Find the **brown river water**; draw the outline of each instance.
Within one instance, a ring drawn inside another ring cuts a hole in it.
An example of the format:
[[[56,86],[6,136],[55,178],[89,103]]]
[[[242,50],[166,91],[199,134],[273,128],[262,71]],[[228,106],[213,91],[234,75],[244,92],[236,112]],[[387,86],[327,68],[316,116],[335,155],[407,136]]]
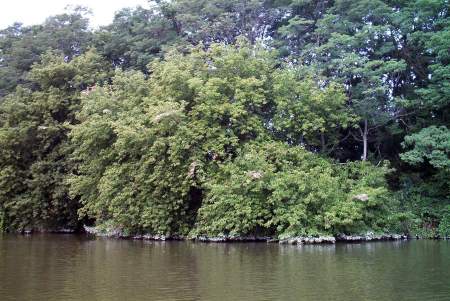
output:
[[[26,236],[4,235],[0,237],[0,300],[36,300],[40,301],[65,300],[236,300],[244,301],[263,300],[397,300],[450,300],[450,241],[416,240],[392,242],[379,242],[327,245],[299,246],[258,243],[223,243],[157,242],[105,239],[89,239],[85,236],[65,235],[38,235]]]

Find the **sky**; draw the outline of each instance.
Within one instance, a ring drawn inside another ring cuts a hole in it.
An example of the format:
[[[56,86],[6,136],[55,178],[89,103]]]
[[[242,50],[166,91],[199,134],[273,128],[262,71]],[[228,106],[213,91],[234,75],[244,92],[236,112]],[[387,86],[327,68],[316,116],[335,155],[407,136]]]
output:
[[[112,20],[115,12],[120,9],[126,7],[134,7],[140,5],[144,7],[148,7],[148,0],[0,0],[0,30],[16,22],[20,22],[26,25],[30,25],[42,23],[47,17],[64,12],[65,7],[69,5],[77,6],[78,5],[89,7],[93,13],[91,17],[91,26],[96,27],[109,24]]]

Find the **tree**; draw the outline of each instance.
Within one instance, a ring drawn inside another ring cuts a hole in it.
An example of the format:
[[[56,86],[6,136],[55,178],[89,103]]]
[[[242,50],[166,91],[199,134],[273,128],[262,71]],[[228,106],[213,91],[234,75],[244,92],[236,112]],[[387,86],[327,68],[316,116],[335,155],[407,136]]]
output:
[[[333,6],[333,1],[323,0],[314,0],[300,1],[291,0],[287,1],[274,1],[285,10],[285,15],[276,25],[276,30],[273,34],[274,40],[273,45],[279,49],[282,57],[287,57],[291,60],[295,61],[299,60],[304,52],[307,45],[315,44],[320,45],[322,41],[322,35],[315,32],[320,21],[324,16],[329,8]]]
[[[135,69],[147,72],[146,66],[154,59],[162,57],[166,48],[176,43],[179,39],[179,35],[171,22],[163,14],[158,6],[154,6],[149,9],[145,9],[141,7],[134,9],[124,9],[116,13],[114,20],[111,24],[102,28],[96,33],[94,38],[96,46],[100,53],[105,57],[116,67],[120,67],[124,69]]]
[[[446,232],[449,178],[448,166],[449,90],[449,0],[360,0],[268,0],[224,1],[163,0],[150,2],[150,8],[125,9],[118,12],[112,24],[95,31],[88,28],[87,10],[79,8],[65,14],[50,17],[42,25],[26,26],[15,24],[0,32],[0,222],[6,229],[45,228],[77,224],[76,217],[86,217],[98,224],[133,232],[146,231],[159,234],[221,233],[269,232],[273,234],[356,231],[372,228],[380,230],[397,223],[396,230],[431,236]],[[358,194],[381,193],[374,208],[349,199],[356,184],[352,178],[364,184]],[[384,177],[386,169],[373,167],[368,163],[349,163],[360,160],[380,164],[387,159],[396,171],[388,175],[390,189],[396,194],[392,202],[386,200]],[[247,157],[269,177],[239,187],[249,173],[258,176],[245,162]],[[259,160],[277,155],[291,158],[274,169],[274,163]],[[301,170],[305,167],[323,169],[324,188],[311,180],[322,176],[319,172]],[[235,205],[243,210],[232,215],[220,210]],[[291,203],[278,199],[278,194],[290,197]],[[301,181],[314,190],[300,190]],[[233,227],[221,224],[228,219]],[[111,68],[117,68],[113,80]]]
[[[403,146],[407,148],[413,145],[413,149],[406,152],[401,155],[403,160],[411,164],[415,165],[426,162],[425,160],[434,167],[440,169],[446,169],[450,168],[450,131],[445,126],[439,127],[432,126],[422,130],[418,133],[406,137]]]
[[[85,52],[91,44],[92,34],[88,27],[89,23],[87,16],[88,10],[79,7],[67,13],[50,17],[42,25],[26,26],[16,23],[0,32],[0,97],[4,96],[8,93],[13,91],[18,84],[32,84],[27,81],[27,75],[33,64],[39,61],[41,55],[50,50],[56,50],[61,52],[64,56],[65,60],[69,60]]]
[[[78,201],[68,197],[68,187],[65,181],[66,176],[71,172],[73,165],[67,156],[70,151],[67,138],[68,129],[66,125],[75,122],[74,115],[79,106],[79,97],[82,90],[107,77],[106,68],[102,60],[95,51],[91,51],[66,63],[64,56],[49,52],[43,55],[38,64],[34,64],[29,74],[29,81],[38,88],[34,91],[19,86],[15,93],[8,95],[0,106],[0,143],[1,147],[0,158],[0,206],[3,218],[3,228],[12,231],[48,229],[57,229],[61,227],[76,228],[78,224],[77,213]]]
[[[211,181],[221,169],[222,164],[232,164],[247,146],[259,140],[264,148],[265,143],[274,139],[272,128],[277,102],[284,111],[284,103],[302,102],[304,107],[302,112],[311,111],[310,115],[300,116],[308,133],[320,134],[321,128],[333,128],[332,124],[320,123],[320,118],[343,106],[342,98],[333,98],[330,94],[341,93],[338,87],[332,85],[323,91],[309,80],[305,86],[301,86],[303,79],[293,76],[296,72],[288,67],[275,71],[275,54],[259,46],[251,46],[247,40],[240,40],[236,46],[213,44],[208,51],[198,47],[192,49],[190,54],[171,53],[162,61],[156,61],[149,66],[153,72],[147,81],[141,73],[117,73],[112,86],[99,87],[83,99],[82,109],[78,115],[79,124],[73,127],[70,135],[74,148],[73,159],[79,163],[77,171],[70,180],[73,197],[80,197],[82,205],[80,213],[96,220],[97,224],[121,229],[127,233],[144,232],[167,235],[188,234],[194,226],[199,208],[203,208],[204,199],[209,197]],[[299,86],[298,92],[303,98],[298,99],[285,87],[285,83]],[[285,130],[286,136],[294,136],[297,132],[286,126]],[[272,147],[297,149],[296,145],[288,147],[279,142]],[[319,122],[319,127],[309,130],[308,126]],[[203,223],[214,222],[212,218],[204,217]],[[344,121],[350,118],[342,112]],[[265,215],[264,210],[255,214]],[[313,182],[314,176],[307,178]]]
[[[275,129],[281,133],[286,141],[294,145],[301,145],[306,146],[312,151],[320,150],[322,153],[327,154],[332,151],[340,141],[340,131],[344,130],[354,123],[357,119],[351,113],[346,106],[346,98],[342,87],[334,83],[329,84],[325,87],[321,87],[310,78],[305,78],[298,69],[283,69],[275,75],[274,87],[275,91],[276,112],[273,121]]]
[[[342,0],[335,3],[317,23],[314,33],[321,42],[308,44],[302,56],[302,61],[307,62],[328,79],[333,79],[345,85],[348,98],[348,103],[352,110],[360,119],[359,129],[353,135],[354,139],[362,143],[361,160],[368,160],[368,151],[371,134],[381,127],[394,120],[401,112],[397,108],[391,85],[391,78],[404,71],[405,63],[391,55],[395,49],[392,41],[395,40],[394,29],[390,22],[392,18],[392,10],[383,1],[359,1],[358,3]]]
[[[246,46],[236,47],[225,47],[217,45],[208,51],[194,49],[188,57],[178,53],[169,54],[164,62],[154,62],[151,67],[152,75],[147,82],[140,73],[127,74],[117,73],[111,87],[105,86],[86,96],[83,102],[83,108],[78,115],[79,124],[74,127],[71,133],[71,139],[75,149],[73,157],[79,164],[78,170],[71,179],[72,195],[80,197],[83,207],[80,212],[96,219],[98,224],[111,223],[115,226],[131,232],[142,231],[158,234],[185,234],[189,232],[202,199],[202,175],[220,162],[229,160],[241,143],[254,139],[264,130],[264,109],[267,105],[266,95],[271,63],[267,53],[251,49]]]
[[[282,6],[276,5],[275,1],[253,0],[202,0],[198,1],[182,0],[171,1],[163,2],[162,10],[166,17],[172,21],[179,34],[189,42],[195,44],[202,43],[208,46],[214,43],[222,43],[233,44],[239,36],[243,36],[252,43],[263,40],[271,36],[272,31],[275,29],[275,24],[282,18],[283,14]]]

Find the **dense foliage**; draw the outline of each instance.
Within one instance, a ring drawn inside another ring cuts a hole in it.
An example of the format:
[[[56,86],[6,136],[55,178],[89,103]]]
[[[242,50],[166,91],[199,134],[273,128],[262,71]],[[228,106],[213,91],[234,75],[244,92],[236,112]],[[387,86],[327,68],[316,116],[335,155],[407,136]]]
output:
[[[426,236],[448,236],[450,232],[450,24],[448,0],[420,0],[400,1],[378,0],[275,0],[215,1],[169,0],[151,2],[149,8],[124,9],[118,12],[112,24],[93,31],[89,27],[87,10],[80,8],[62,15],[50,17],[42,25],[26,26],[15,24],[0,31],[0,224],[4,231],[75,229],[86,223],[121,229],[125,232],[173,235],[255,235],[285,236],[395,231]]]
[[[299,147],[291,147],[279,142],[251,144],[244,148],[236,159],[220,167],[218,171],[206,185],[208,191],[203,204],[199,211],[197,232],[201,234],[214,235],[235,235],[262,234],[285,236],[350,233],[369,230],[382,231],[389,230],[387,225],[388,207],[390,203],[389,195],[384,178],[386,170],[382,168],[375,168],[366,162],[357,162],[342,166],[334,164]]]

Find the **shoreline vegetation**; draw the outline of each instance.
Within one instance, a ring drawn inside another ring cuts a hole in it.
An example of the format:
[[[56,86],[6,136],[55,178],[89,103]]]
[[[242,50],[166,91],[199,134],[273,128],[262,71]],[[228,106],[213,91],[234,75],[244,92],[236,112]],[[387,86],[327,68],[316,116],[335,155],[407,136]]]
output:
[[[409,237],[449,237],[450,232],[450,0],[333,0],[162,0],[150,2],[149,8],[136,7],[119,11],[110,25],[94,30],[89,26],[88,9],[78,7],[33,26],[14,24],[0,31],[0,231],[13,233],[53,229],[83,229],[83,225],[95,226],[106,233],[120,230],[116,236],[130,236],[134,233],[161,233],[147,238],[193,237],[200,241],[243,240],[250,234],[293,243],[309,243],[402,238],[401,233]]]
[[[405,235],[393,234],[383,234],[377,235],[371,232],[369,232],[363,235],[352,235],[322,236],[311,236],[278,238],[263,236],[219,236],[215,237],[201,236],[176,236],[154,235],[147,234],[137,235],[126,235],[119,230],[115,229],[104,230],[93,227],[84,226],[85,234],[92,235],[98,237],[119,238],[123,239],[142,240],[163,241],[178,240],[183,241],[187,240],[192,241],[210,243],[241,242],[261,242],[285,244],[333,244],[337,242],[387,241],[392,240],[403,240],[409,238]]]
[[[39,231],[26,230],[15,234],[27,235],[46,234],[70,234],[85,235],[100,238],[106,238],[130,240],[165,241],[190,241],[204,243],[219,243],[262,242],[295,245],[316,245],[342,243],[365,242],[397,241],[418,239],[423,240],[450,240],[450,237],[429,237],[411,236],[403,234],[376,234],[372,232],[356,235],[339,234],[334,236],[327,235],[305,236],[277,238],[268,236],[256,236],[252,235],[244,236],[219,236],[215,237],[201,236],[182,236],[176,235],[172,236],[145,234],[126,234],[119,229],[110,229],[100,228],[93,226],[83,226],[84,231],[80,232],[70,229],[43,230]]]

